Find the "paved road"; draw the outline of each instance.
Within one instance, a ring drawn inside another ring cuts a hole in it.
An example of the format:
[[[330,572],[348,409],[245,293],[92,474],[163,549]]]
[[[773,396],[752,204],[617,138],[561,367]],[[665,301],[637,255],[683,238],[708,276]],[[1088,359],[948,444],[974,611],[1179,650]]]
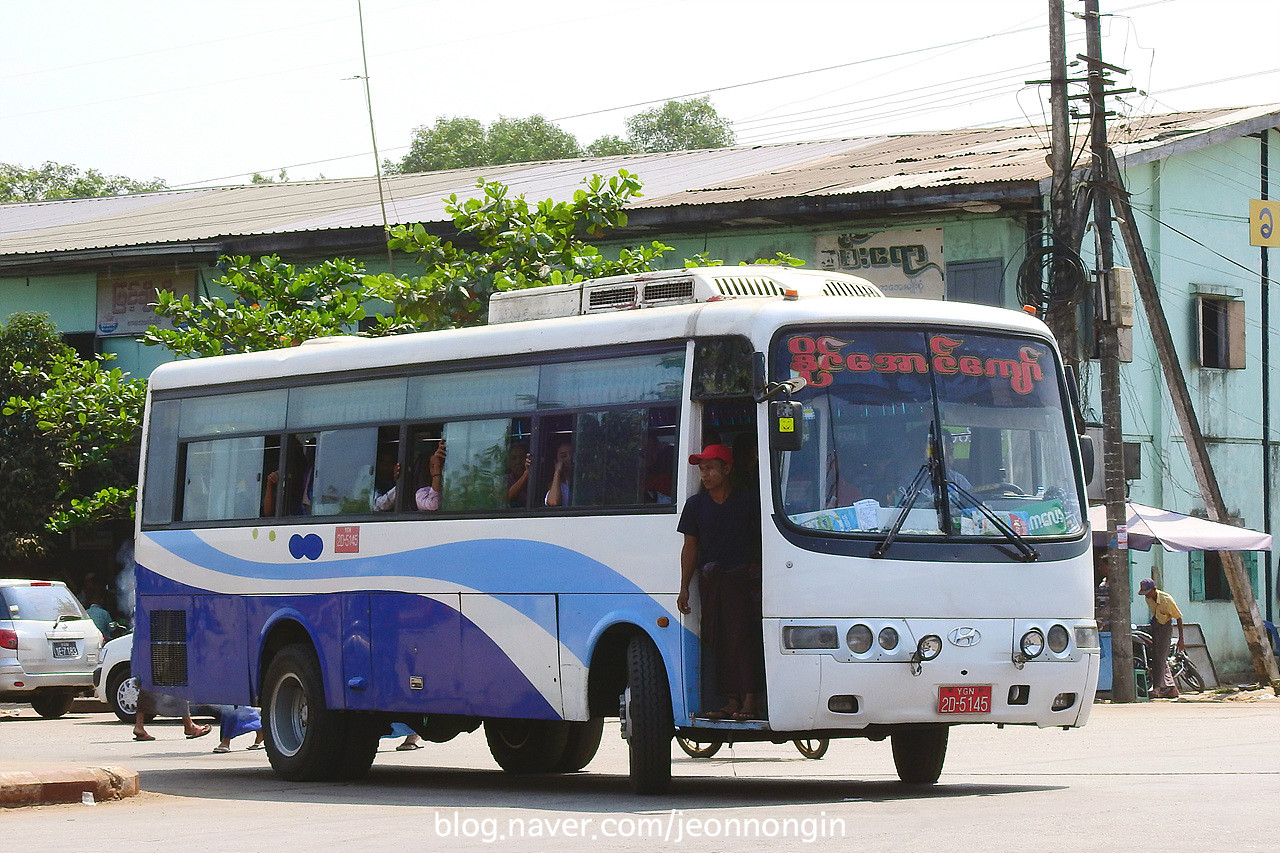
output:
[[[687,759],[678,751],[671,795],[636,799],[627,790],[624,747],[611,724],[600,753],[585,772],[565,777],[511,777],[496,770],[480,732],[414,752],[396,753],[387,739],[368,779],[361,783],[295,784],[277,780],[262,753],[246,751],[246,736],[231,755],[212,755],[216,735],[188,742],[175,721],[154,723],[155,743],[137,743],[109,713],[74,713],[59,721],[43,721],[21,705],[16,716],[0,711],[0,762],[71,761],[122,764],[141,771],[143,794],[120,802],[0,811],[0,837],[22,853],[107,846],[124,850],[209,851],[304,850],[653,850],[780,850],[849,848],[878,851],[1129,850],[1195,850],[1278,850],[1274,830],[1280,799],[1280,701],[1253,703],[1098,705],[1088,727],[1075,731],[971,727],[955,729],[941,783],[930,790],[913,790],[896,783],[887,742],[836,741],[822,761],[805,760],[791,746],[741,745],[710,760]]]

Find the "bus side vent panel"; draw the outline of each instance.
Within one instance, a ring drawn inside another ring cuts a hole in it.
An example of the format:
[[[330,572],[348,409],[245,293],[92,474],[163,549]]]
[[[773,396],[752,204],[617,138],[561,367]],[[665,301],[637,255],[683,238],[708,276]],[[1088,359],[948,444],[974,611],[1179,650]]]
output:
[[[187,686],[188,680],[187,651],[187,613],[183,610],[155,610],[150,613],[151,659],[152,680],[156,687],[174,687]]]
[[[687,303],[692,301],[694,293],[692,279],[680,279],[645,284],[643,292],[643,299],[646,304],[653,303]]]
[[[783,288],[778,282],[770,278],[759,276],[716,276],[714,282],[723,296],[774,296],[782,294]]]
[[[877,288],[860,282],[831,279],[827,279],[823,285],[823,294],[831,296],[881,297],[885,294]]]
[[[637,288],[633,283],[628,285],[601,287],[589,291],[587,313],[598,311],[632,307],[636,305],[638,299]]]

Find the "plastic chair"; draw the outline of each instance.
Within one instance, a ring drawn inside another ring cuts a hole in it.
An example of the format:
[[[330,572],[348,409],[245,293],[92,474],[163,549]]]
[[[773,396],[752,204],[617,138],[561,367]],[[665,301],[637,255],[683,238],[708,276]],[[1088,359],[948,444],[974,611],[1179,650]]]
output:
[[[1280,659],[1280,632],[1277,631],[1277,627],[1270,621],[1264,621],[1263,626],[1269,638],[1274,654]]]

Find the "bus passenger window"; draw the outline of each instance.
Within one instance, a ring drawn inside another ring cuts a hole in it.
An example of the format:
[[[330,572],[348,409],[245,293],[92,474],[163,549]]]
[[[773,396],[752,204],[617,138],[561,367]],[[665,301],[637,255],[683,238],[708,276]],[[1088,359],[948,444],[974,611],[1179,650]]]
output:
[[[491,512],[508,508],[507,487],[508,452],[514,436],[528,437],[528,421],[522,419],[496,418],[487,420],[457,421],[444,424],[440,434],[448,451],[444,459],[442,508],[448,511],[476,511]]]
[[[674,406],[651,409],[648,414],[648,431],[645,439],[644,466],[642,474],[643,503],[666,505],[674,503],[674,488],[676,457],[676,424],[678,411]]]
[[[310,493],[303,492],[303,498],[311,501],[311,515],[341,515],[366,513],[372,505],[374,486],[374,463],[378,438],[378,428],[327,430],[316,434],[314,465]]]

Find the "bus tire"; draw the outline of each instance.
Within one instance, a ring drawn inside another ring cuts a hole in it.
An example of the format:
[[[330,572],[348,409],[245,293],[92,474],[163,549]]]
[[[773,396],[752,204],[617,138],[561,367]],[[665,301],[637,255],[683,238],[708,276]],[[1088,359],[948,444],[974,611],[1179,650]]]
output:
[[[629,776],[633,793],[645,795],[665,793],[671,785],[671,741],[675,734],[668,679],[660,653],[650,638],[644,635],[636,635],[630,639],[627,652],[627,684],[623,695],[624,733],[629,749]]]
[[[568,733],[565,751],[554,769],[558,772],[577,772],[587,766],[597,753],[602,737],[604,721],[602,717],[595,717],[585,721],[567,722]]]
[[[892,734],[890,738],[893,757],[898,776],[903,783],[914,785],[931,785],[937,782],[944,764],[949,732],[948,725],[920,725]]]
[[[306,644],[293,644],[283,648],[272,658],[265,677],[261,713],[266,749],[270,763],[277,774],[288,781],[325,781],[337,778],[342,774],[347,728],[341,714],[328,709],[324,696],[323,679],[315,650]]]
[[[37,693],[31,697],[31,706],[40,717],[47,719],[57,719],[69,712],[74,701],[75,695],[73,691],[49,691]]]
[[[504,771],[515,774],[532,774],[558,772],[560,761],[564,758],[569,738],[570,724],[559,720],[504,719],[486,719],[484,725],[486,740],[495,760]]]
[[[375,760],[384,725],[371,719],[368,715],[351,712],[343,712],[346,724],[341,752],[338,757],[338,766],[333,778],[341,780],[357,780],[366,776]]]

